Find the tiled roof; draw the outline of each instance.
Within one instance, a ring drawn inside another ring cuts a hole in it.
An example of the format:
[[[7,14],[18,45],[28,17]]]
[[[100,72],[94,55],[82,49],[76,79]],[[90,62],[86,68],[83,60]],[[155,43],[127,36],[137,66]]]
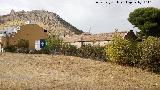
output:
[[[81,40],[81,36],[79,35],[75,35],[73,36],[69,37],[71,36],[66,36],[62,38],[64,42],[76,42]]]
[[[63,41],[66,42],[78,42],[83,41],[87,42],[94,41],[111,41],[114,35],[117,34],[123,37],[128,33],[126,32],[112,32],[110,33],[106,33],[96,34],[90,35],[92,34],[88,35],[90,34],[86,35],[83,35],[85,34],[79,35],[69,36],[63,37]]]

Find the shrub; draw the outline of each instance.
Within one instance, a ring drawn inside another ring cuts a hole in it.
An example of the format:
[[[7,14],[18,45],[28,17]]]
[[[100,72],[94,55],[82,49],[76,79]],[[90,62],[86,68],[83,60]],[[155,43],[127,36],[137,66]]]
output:
[[[7,52],[16,52],[16,46],[14,45],[9,45],[7,46],[3,49]]]
[[[83,45],[82,47],[78,48],[76,46],[68,44],[63,44],[62,46],[61,53],[65,55],[78,56],[76,57],[88,58],[95,59],[99,60],[106,61],[106,57],[105,50],[104,51],[105,47],[97,46],[93,46],[89,44],[87,45]]]
[[[35,49],[30,49],[29,52],[29,54],[36,54],[37,52],[37,50]]]
[[[91,58],[91,55],[93,55],[92,57],[96,56],[94,55],[92,54],[96,54],[94,52],[94,48],[89,44],[87,45],[83,45],[81,48],[81,55],[79,56],[86,58]]]
[[[18,53],[29,53],[29,40],[21,39],[20,39],[17,44],[18,49],[17,50]]]
[[[42,48],[42,49],[37,51],[36,53],[39,54],[50,54],[52,52],[48,49],[50,48],[44,47],[46,48]]]
[[[144,69],[147,69],[153,72],[160,72],[160,39],[153,37],[148,37],[148,38],[140,43],[139,46],[141,49],[141,55],[140,53],[141,57],[140,62],[140,67]]]
[[[62,47],[62,40],[59,38],[55,36],[51,36],[53,37],[48,38],[46,41],[47,44],[45,48],[40,51],[44,52],[45,54],[54,53],[56,50],[56,52],[60,52]],[[54,51],[54,52],[53,53],[53,51]]]
[[[143,41],[138,43],[134,41],[131,42],[131,41],[126,40],[121,37],[117,37],[116,35],[111,43],[107,45],[106,50],[107,55],[108,55],[110,61],[115,62],[119,64],[126,65],[135,66],[139,67],[143,69],[147,69],[148,70],[156,73],[160,73],[160,38],[153,37],[149,37]]]
[[[79,56],[86,58],[96,59],[99,60],[106,61],[105,47],[99,46],[101,45],[95,45],[93,46],[89,44],[88,45],[84,45],[84,46],[80,48],[80,51],[81,55]]]
[[[77,56],[77,50],[78,50],[76,46],[68,44],[63,44],[62,46],[61,53],[65,55]]]
[[[23,48],[18,48],[16,52],[21,53],[29,53],[29,49],[27,48],[25,48],[21,47]]]
[[[29,48],[29,41],[24,39],[20,39],[18,42],[17,46],[19,47],[17,48]]]
[[[94,49],[94,52],[95,52],[95,57],[91,57],[95,59],[98,59],[98,60],[103,60],[103,61],[106,61],[107,60],[107,57],[106,57],[105,46],[100,46],[101,45],[93,46]],[[96,58],[95,58],[96,57]]]
[[[113,41],[106,46],[106,53],[110,61],[115,62],[119,64],[126,65],[135,66],[138,62],[139,58],[138,60],[139,57],[138,55],[140,54],[138,52],[139,48],[137,51],[137,42],[135,41],[133,42],[126,40],[119,36],[115,36],[113,39]]]

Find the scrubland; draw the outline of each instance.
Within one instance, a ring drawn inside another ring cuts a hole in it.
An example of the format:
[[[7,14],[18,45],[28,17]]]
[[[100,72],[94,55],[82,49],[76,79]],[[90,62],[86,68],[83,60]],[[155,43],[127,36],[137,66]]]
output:
[[[56,55],[34,54],[28,54],[8,53],[3,53],[0,57],[0,90],[125,90],[123,89],[132,90],[142,90],[151,89],[156,90],[160,89],[160,75],[155,74],[150,72],[144,71],[138,68],[128,67],[118,65],[113,63],[97,61],[89,59],[85,59],[77,57],[70,56]]]

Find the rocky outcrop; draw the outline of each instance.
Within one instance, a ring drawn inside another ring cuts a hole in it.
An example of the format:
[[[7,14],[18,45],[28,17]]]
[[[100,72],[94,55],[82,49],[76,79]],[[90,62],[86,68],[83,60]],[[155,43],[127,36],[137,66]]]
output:
[[[21,25],[25,24],[26,21],[28,21],[32,24],[37,24],[45,29],[49,30],[48,31],[48,34],[51,35],[55,35],[59,34],[57,35],[72,34],[80,34],[84,31],[79,30],[75,27],[73,26],[69,23],[64,20],[58,15],[55,13],[42,10],[38,10],[28,11],[27,12],[23,11],[16,12],[13,10],[11,10],[10,14],[1,16],[0,17],[1,18],[0,21],[4,23],[4,22],[8,23],[6,22],[13,22],[14,25]]]

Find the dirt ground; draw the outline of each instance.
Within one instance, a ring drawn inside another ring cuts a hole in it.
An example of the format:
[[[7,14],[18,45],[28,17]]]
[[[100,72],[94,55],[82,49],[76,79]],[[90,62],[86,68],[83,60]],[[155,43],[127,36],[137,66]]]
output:
[[[57,55],[52,57],[51,55],[35,54],[36,55],[30,54],[19,54],[5,53],[1,55],[0,56],[0,90],[125,90],[147,90],[145,89],[152,90],[160,90],[160,75],[157,75],[153,73],[147,72],[137,68],[126,67],[114,64],[107,62],[102,62],[88,59],[84,59],[77,57],[67,56]]]

